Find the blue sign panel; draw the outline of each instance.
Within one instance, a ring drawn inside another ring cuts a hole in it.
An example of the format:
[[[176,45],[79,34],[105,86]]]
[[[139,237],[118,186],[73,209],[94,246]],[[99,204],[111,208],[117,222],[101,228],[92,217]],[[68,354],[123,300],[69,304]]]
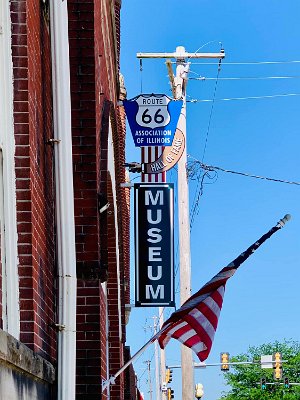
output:
[[[183,100],[173,100],[167,96],[162,94],[142,94],[130,100],[124,100],[123,103],[131,131],[133,136],[134,142],[136,147],[147,146],[171,146],[183,103]]]
[[[174,186],[170,183],[142,183],[134,185],[135,197],[135,247],[136,269],[136,292],[135,303],[136,307],[155,306],[174,306],[174,274],[173,255],[174,241],[173,210]]]

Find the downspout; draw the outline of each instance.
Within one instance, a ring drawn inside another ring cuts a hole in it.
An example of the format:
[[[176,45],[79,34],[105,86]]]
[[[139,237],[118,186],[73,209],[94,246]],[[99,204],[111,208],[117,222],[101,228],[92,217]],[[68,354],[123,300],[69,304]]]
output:
[[[51,41],[52,63],[53,97],[54,136],[55,156],[56,211],[57,226],[57,249],[59,294],[58,305],[58,337],[57,400],[75,400],[76,337],[76,263],[75,240],[74,205],[73,182],[72,145],[71,118],[70,75],[69,55],[67,0],[51,0],[50,7]]]
[[[17,223],[15,158],[14,116],[13,113],[13,74],[12,51],[12,27],[10,11],[10,2],[0,2],[0,55],[1,59],[0,72],[0,91],[1,95],[0,104],[0,138],[3,185],[1,189],[3,192],[2,204],[3,208],[3,216],[2,226],[4,230],[2,238],[3,249],[1,257],[5,257],[2,264],[2,307],[3,329],[19,340],[20,338],[20,315],[19,296],[18,253],[17,246],[18,242]]]

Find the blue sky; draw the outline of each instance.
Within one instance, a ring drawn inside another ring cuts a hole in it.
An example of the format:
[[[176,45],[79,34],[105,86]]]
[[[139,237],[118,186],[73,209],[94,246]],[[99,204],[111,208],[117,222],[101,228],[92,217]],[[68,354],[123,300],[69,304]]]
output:
[[[209,119],[212,107],[212,102],[187,103],[187,152],[190,157],[225,169],[278,179],[299,182],[299,124],[300,96],[223,101],[217,99],[244,97],[253,97],[289,94],[300,94],[300,63],[286,62],[300,60],[300,4],[298,0],[235,1],[189,0],[185,1],[123,0],[121,14],[121,66],[129,99],[141,93],[141,85],[144,93],[163,93],[171,95],[165,60],[144,60],[141,74],[136,52],[174,52],[177,46],[184,46],[189,53],[205,46],[199,51],[218,52],[222,43],[227,55],[222,64],[209,128]],[[300,186],[252,178],[219,171],[216,179],[206,180],[191,233],[192,290],[193,294],[217,272],[257,239],[287,213],[292,214],[292,220],[245,262],[227,285],[223,306],[212,350],[207,362],[218,362],[220,351],[228,351],[232,356],[245,351],[251,345],[258,345],[275,340],[290,339],[299,340],[299,280]],[[132,309],[127,341],[133,353],[141,347],[153,333],[149,328],[158,309]],[[216,400],[226,388],[220,368],[211,367],[195,371],[195,382],[203,382],[205,394],[203,399]],[[188,99],[213,99],[216,80],[199,81],[190,79],[187,88]],[[153,345],[134,364],[145,399],[150,399],[145,360],[152,360],[151,369],[155,366]],[[190,78],[202,77],[215,78],[217,74],[217,65],[207,65],[207,61],[194,60],[190,67]],[[180,364],[180,347],[172,340],[166,349],[167,365]],[[128,127],[127,138],[127,161],[140,161],[139,149],[135,147]],[[181,378],[179,370],[174,370],[172,386],[178,399],[181,395]],[[259,78],[281,76],[295,77],[290,79],[221,80],[227,77],[246,77]],[[197,187],[197,180],[190,180],[190,204],[192,207]],[[168,176],[168,181],[177,182],[175,168]],[[254,62],[275,61],[286,63],[268,64]],[[134,267],[134,249],[132,245],[131,262]],[[134,298],[134,280],[132,279],[132,303]],[[208,145],[204,154],[205,139]],[[175,287],[180,280],[177,274]],[[172,310],[168,309],[166,318]],[[156,383],[152,375],[152,384]],[[237,62],[246,64],[230,64]]]

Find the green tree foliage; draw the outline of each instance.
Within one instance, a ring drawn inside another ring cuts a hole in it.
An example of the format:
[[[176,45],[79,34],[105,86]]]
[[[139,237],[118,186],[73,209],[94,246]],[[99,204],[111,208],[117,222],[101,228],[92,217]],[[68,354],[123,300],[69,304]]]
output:
[[[282,343],[276,341],[275,343],[264,344],[256,347],[254,346],[249,348],[247,353],[231,357],[230,362],[251,361],[258,362],[255,365],[251,364],[229,366],[231,371],[225,373],[224,377],[227,385],[231,387],[231,390],[223,394],[220,400],[300,400],[300,386],[292,385],[288,388],[284,388],[283,380],[275,381],[273,377],[273,369],[261,369],[260,360],[261,355],[270,355],[278,351],[282,353],[282,359],[289,361],[282,364],[283,368],[283,377],[287,376],[290,383],[300,383],[300,343],[293,341],[285,341]],[[271,385],[267,384],[265,390],[261,390],[260,379],[266,377],[266,383],[275,383]]]

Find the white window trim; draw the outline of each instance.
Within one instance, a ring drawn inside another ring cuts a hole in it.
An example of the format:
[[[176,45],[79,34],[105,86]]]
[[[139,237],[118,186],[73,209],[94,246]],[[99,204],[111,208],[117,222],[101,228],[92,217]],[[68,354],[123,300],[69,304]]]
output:
[[[2,149],[3,169],[2,168],[3,184],[3,201],[4,231],[5,261],[3,265],[4,272],[1,279],[6,281],[3,285],[3,296],[5,296],[6,309],[3,310],[3,320],[4,324],[3,329],[18,339],[20,335],[19,289],[18,266],[17,237],[16,196],[16,190],[15,163],[14,159],[15,151],[13,109],[13,71],[11,45],[11,31],[10,2],[6,1],[0,1],[0,108],[0,145]]]
[[[119,236],[117,216],[116,186],[115,169],[114,147],[112,134],[112,130],[111,121],[109,121],[108,144],[108,167],[107,167],[111,177],[112,188],[113,200],[113,206],[115,211],[114,215],[115,221],[115,225],[116,247],[116,256],[117,272],[118,294],[118,304],[119,326],[119,337],[122,341],[121,308],[121,302],[120,279],[120,267],[119,263],[120,259],[119,249],[118,245],[119,241]]]
[[[109,353],[109,325],[108,310],[107,291],[107,282],[102,282],[101,285],[103,291],[105,304],[106,316],[106,324],[105,328],[106,338],[106,376],[104,380],[104,381],[110,377],[109,370],[109,358],[110,360]],[[107,399],[109,400],[110,398],[110,385],[108,385],[107,390]]]

